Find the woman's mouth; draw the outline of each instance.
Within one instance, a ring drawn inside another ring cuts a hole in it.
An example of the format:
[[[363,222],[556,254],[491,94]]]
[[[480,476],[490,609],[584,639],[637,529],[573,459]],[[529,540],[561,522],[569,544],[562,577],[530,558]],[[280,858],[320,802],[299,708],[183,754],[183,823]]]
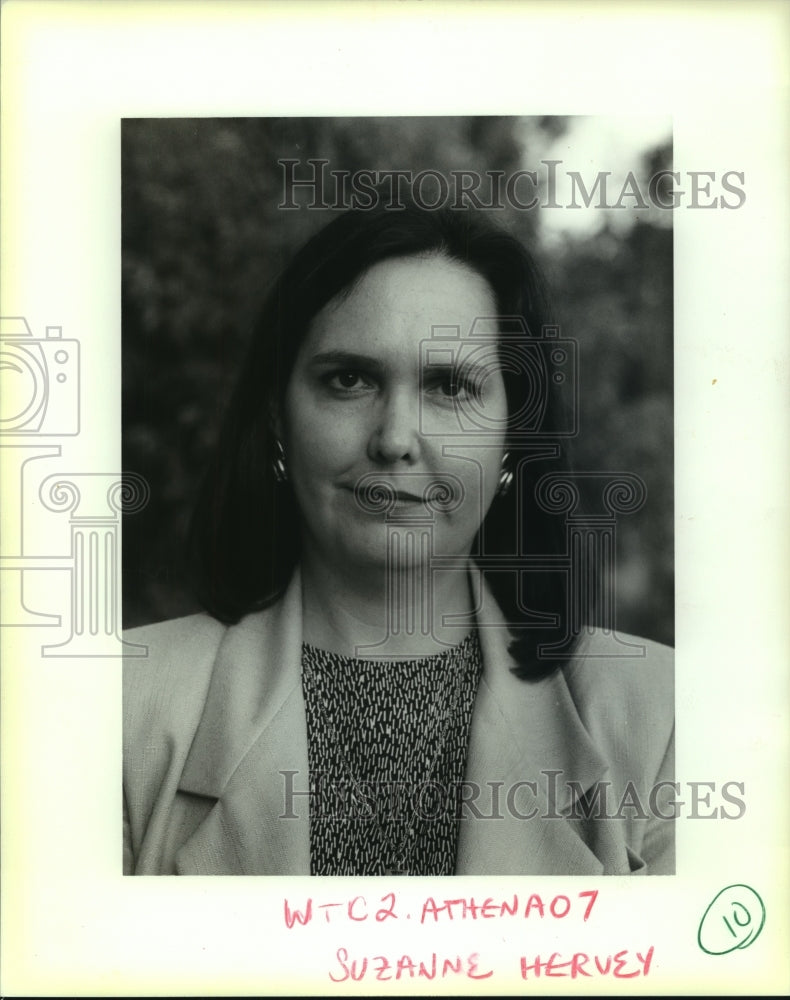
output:
[[[396,483],[377,473],[370,473],[361,477],[353,488],[354,497],[361,509],[367,513],[388,513],[399,508],[420,507],[433,513],[446,513],[456,508],[461,503],[464,493],[463,484],[459,478],[449,474],[405,473],[401,480],[409,480],[407,487],[405,482]]]
[[[423,504],[423,498],[407,492],[398,490],[393,492],[396,502],[405,504],[412,503],[416,503]]]

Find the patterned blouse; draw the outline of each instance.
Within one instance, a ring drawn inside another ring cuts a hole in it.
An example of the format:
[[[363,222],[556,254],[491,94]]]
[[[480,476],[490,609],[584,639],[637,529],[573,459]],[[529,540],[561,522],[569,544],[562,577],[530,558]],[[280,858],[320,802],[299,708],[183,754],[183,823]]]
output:
[[[460,791],[464,776],[472,711],[483,664],[477,633],[472,630],[462,643],[430,657],[408,660],[373,660],[342,656],[304,644],[302,650],[302,681],[306,706],[311,799],[310,804],[311,875],[381,875],[385,874],[450,875],[455,871]]]

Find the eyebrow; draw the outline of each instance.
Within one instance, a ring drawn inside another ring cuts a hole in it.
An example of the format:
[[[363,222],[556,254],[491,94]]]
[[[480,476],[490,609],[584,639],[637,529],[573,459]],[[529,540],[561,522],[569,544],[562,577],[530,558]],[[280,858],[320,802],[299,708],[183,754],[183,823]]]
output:
[[[382,370],[383,366],[380,360],[372,356],[360,353],[338,350],[333,350],[318,353],[309,359],[310,366],[331,365],[352,369],[361,368],[378,371]]]
[[[495,370],[494,366],[462,362],[456,363],[432,363],[423,368],[423,375],[428,375],[445,377],[450,376],[461,376],[465,378],[481,379],[488,376]]]

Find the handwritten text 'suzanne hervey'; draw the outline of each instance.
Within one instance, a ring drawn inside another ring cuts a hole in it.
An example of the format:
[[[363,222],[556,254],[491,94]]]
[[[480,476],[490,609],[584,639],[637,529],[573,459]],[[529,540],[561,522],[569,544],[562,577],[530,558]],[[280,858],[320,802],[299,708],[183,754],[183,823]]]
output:
[[[594,912],[599,894],[598,890],[587,890],[570,895],[560,894],[544,897],[537,893],[479,900],[474,897],[442,899],[427,895],[413,912],[401,907],[395,893],[388,893],[369,903],[365,896],[358,895],[342,901],[321,902],[308,898],[298,907],[284,899],[284,920],[287,928],[296,929],[316,923],[348,926],[361,923],[388,924],[392,921],[416,919],[424,927],[459,921],[519,920],[562,921],[569,917],[585,924]],[[432,951],[414,955],[408,953],[364,954],[352,955],[348,947],[340,946],[335,951],[328,977],[332,982],[359,981],[379,981],[460,977],[473,980],[490,978],[497,972],[476,952],[453,954]],[[590,977],[633,978],[649,975],[654,953],[653,945],[641,950],[615,949],[603,954],[574,950],[564,954],[557,951],[515,955],[516,969],[523,980],[564,977],[575,979]]]

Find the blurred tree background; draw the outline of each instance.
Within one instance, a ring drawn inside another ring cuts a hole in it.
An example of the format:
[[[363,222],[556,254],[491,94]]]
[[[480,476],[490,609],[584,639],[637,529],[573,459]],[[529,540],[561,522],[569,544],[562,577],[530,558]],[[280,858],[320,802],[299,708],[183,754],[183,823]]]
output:
[[[670,136],[657,131],[621,150],[595,118],[435,118],[129,119],[122,126],[122,223],[123,466],[147,478],[152,496],[144,511],[125,518],[123,529],[124,625],[128,627],[196,611],[183,567],[183,542],[191,507],[243,354],[250,327],[266,288],[300,244],[338,210],[304,208],[313,198],[303,187],[292,192],[300,210],[283,210],[283,171],[278,159],[301,160],[296,176],[305,177],[309,158],[327,159],[332,170],[436,170],[448,177],[451,170],[500,171],[534,170],[545,181],[544,159],[561,159],[560,173],[578,170],[589,190],[598,170],[613,167],[595,162],[589,136],[597,135],[622,172],[633,170],[643,192],[656,170],[672,168]],[[572,461],[578,470],[634,472],[647,483],[647,503],[638,513],[618,518],[617,628],[670,643],[674,642],[672,241],[671,212],[640,208],[629,198],[621,210],[571,209],[567,192],[558,207],[525,211],[511,206],[494,213],[498,221],[530,246],[547,275],[562,335],[579,343],[580,434],[572,441]],[[610,202],[617,200],[619,185],[611,182]],[[529,199],[528,188],[519,188],[519,198]]]

